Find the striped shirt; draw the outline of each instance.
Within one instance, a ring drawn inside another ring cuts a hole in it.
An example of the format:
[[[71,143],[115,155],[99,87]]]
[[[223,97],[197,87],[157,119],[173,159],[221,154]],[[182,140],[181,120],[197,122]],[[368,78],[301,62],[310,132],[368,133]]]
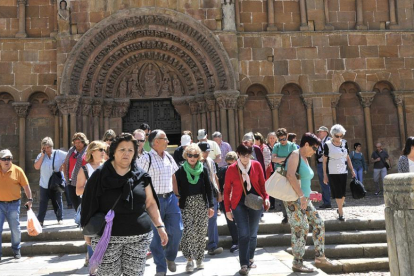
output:
[[[138,167],[142,168],[145,171],[151,176],[153,186],[157,194],[169,193],[173,191],[173,187],[172,178],[173,174],[178,170],[178,167],[172,156],[166,151],[163,152],[163,157],[159,156],[157,152],[153,148],[149,153],[144,155],[136,161]]]

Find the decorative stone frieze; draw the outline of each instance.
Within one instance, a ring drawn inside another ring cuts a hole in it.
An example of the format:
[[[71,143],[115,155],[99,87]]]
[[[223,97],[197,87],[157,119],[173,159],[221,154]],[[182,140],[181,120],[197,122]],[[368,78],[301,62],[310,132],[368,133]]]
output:
[[[283,95],[281,94],[270,94],[266,96],[267,101],[269,106],[271,110],[278,109],[279,109]]]
[[[236,90],[232,90],[228,91],[218,91],[214,92],[214,95],[218,104],[221,109],[236,109],[237,107],[237,100],[240,94],[240,92]]]
[[[112,112],[112,117],[119,118],[125,117],[127,113],[130,105],[130,100],[128,99],[115,99],[113,103]]]
[[[359,95],[361,105],[365,108],[366,107],[370,107],[373,101],[376,94],[375,92],[358,92],[358,97]]]
[[[15,111],[19,118],[26,118],[28,113],[29,107],[32,105],[28,102],[13,102],[12,105]]]
[[[59,108],[60,111],[65,115],[72,114],[76,114],[78,109],[79,103],[81,97],[77,95],[70,95],[66,96],[57,96],[55,99]]]
[[[99,98],[95,99],[95,97],[92,102],[92,113],[93,117],[100,117],[102,111],[103,101],[103,100]]]
[[[91,97],[85,97],[81,98],[81,112],[82,116],[89,116],[91,111],[93,100]]]
[[[104,99],[103,108],[103,115],[106,119],[107,118],[111,117],[112,113],[113,106],[114,100],[112,99]]]

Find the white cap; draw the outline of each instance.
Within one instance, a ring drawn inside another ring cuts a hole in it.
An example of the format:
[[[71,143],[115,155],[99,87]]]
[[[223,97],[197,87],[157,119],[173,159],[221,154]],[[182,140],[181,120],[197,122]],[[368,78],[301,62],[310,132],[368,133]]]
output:
[[[207,133],[205,129],[199,129],[198,132],[197,138],[198,140],[202,140],[207,138]]]
[[[2,150],[0,152],[0,158],[10,157],[13,158],[13,156],[10,150],[6,149]]]
[[[181,138],[181,146],[186,146],[190,145],[191,141],[191,137],[188,135],[182,135]]]

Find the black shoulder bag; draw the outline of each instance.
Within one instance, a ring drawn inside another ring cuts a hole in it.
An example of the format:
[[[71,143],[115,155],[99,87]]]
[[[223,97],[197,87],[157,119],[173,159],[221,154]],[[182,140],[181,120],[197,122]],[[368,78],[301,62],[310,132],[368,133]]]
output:
[[[60,171],[56,172],[55,173],[54,164],[55,158],[57,151],[55,151],[53,158],[52,164],[52,168],[53,172],[49,180],[48,185],[48,189],[52,191],[63,193],[65,190],[65,181],[63,177],[62,178],[62,174]]]
[[[377,156],[378,155],[380,159],[383,163],[386,169],[389,170],[391,167],[389,163],[384,160],[380,154],[380,153],[377,152]]]
[[[88,222],[85,227],[84,227],[82,232],[84,236],[91,237],[102,236],[106,223],[105,216],[107,215],[104,213],[100,212],[93,215]],[[112,207],[111,210],[115,210],[114,209],[122,195],[122,193],[121,193]]]

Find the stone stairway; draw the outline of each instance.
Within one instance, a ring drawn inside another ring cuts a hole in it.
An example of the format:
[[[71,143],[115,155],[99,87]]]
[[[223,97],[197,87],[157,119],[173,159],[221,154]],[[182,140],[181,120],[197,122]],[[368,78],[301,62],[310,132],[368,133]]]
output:
[[[327,273],[344,273],[380,270],[388,270],[388,263],[385,224],[384,220],[357,220],[342,222],[335,220],[329,220],[325,222],[326,228],[326,256],[334,261],[335,265],[322,270]],[[21,252],[23,256],[53,255],[85,253],[86,249],[81,232],[74,224],[73,219],[66,219],[63,225],[59,225],[53,220],[46,221],[43,233],[36,237],[27,236],[24,220],[22,222],[22,245]],[[273,250],[291,253],[290,232],[290,226],[272,222],[280,220],[268,213],[266,217],[266,223],[261,223],[259,228],[258,243],[258,248],[269,248]],[[220,241],[220,245],[227,249],[231,247],[231,241],[223,215],[218,218]],[[6,228],[3,234],[3,256],[11,256],[10,232]],[[312,238],[309,233],[306,247],[305,259],[311,261],[314,257]],[[71,217],[73,210],[64,210],[69,213],[66,217]]]

